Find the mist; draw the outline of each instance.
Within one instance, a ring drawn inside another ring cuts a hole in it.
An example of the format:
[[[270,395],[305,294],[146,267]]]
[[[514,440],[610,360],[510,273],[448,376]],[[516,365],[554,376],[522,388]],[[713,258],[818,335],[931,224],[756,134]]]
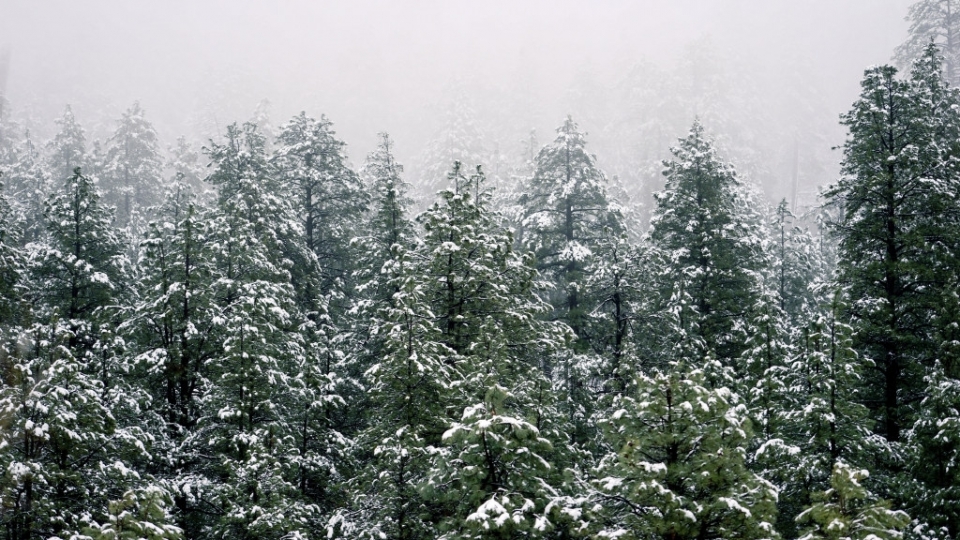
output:
[[[109,137],[121,112],[137,99],[167,145],[182,134],[199,144],[220,135],[228,123],[250,119],[261,100],[268,100],[270,121],[277,126],[299,111],[330,117],[355,162],[375,146],[377,132],[388,131],[397,142],[397,156],[415,170],[426,145],[443,132],[452,99],[468,100],[488,153],[517,154],[532,128],[543,144],[568,113],[583,126],[601,166],[640,190],[636,168],[658,160],[698,114],[715,138],[778,141],[764,157],[742,155],[732,148],[729,157],[773,198],[791,195],[791,152],[815,156],[816,163],[798,174],[802,192],[833,179],[837,157],[828,150],[844,140],[835,120],[855,97],[863,68],[889,61],[892,49],[905,37],[907,0],[771,1],[520,2],[286,2],[274,4],[247,2],[7,2],[0,6],[0,42],[9,55],[6,93],[14,115],[38,137],[51,137],[63,107],[70,103],[91,140]],[[616,128],[618,124],[641,124],[636,108],[671,91],[648,84],[666,76],[694,77],[684,63],[703,52],[705,66],[723,76],[723,87],[711,89],[715,96],[685,95],[681,113],[654,140],[610,141],[615,138],[652,136]],[[757,121],[713,119],[726,113],[751,113]],[[810,142],[798,150],[789,148],[799,129]],[[737,95],[743,112],[730,110],[729,97]],[[630,86],[645,85],[654,90],[630,95]]]

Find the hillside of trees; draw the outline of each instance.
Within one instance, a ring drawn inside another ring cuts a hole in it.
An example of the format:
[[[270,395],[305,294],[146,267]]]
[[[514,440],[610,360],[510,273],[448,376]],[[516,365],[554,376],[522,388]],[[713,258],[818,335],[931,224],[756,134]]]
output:
[[[228,125],[221,137],[198,148],[181,138],[166,150],[139,103],[126,110],[109,140],[90,142],[68,106],[52,139],[40,142],[6,116],[0,116],[0,532],[5,539],[610,539],[960,539],[960,93],[956,62],[960,55],[960,16],[933,10],[956,2],[924,0],[911,11],[913,37],[897,51],[898,65],[873,66],[864,72],[860,94],[839,120],[846,131],[838,179],[825,179],[818,206],[798,216],[788,200],[772,203],[728,161],[714,127],[698,119],[676,138],[649,212],[640,212],[635,194],[604,172],[575,118],[560,119],[554,137],[495,178],[457,142],[470,138],[470,122],[449,126],[450,137],[429,151],[428,183],[409,184],[387,133],[359,167],[352,166],[330,119],[302,113],[275,126],[263,119]]]

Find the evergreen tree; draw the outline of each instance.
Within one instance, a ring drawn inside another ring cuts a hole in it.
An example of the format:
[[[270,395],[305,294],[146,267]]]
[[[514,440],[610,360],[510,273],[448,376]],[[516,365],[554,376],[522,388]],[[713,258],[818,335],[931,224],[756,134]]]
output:
[[[643,313],[643,303],[650,292],[644,265],[646,255],[644,248],[631,245],[625,234],[617,234],[609,229],[598,243],[597,249],[598,256],[592,261],[585,289],[591,297],[596,299],[596,306],[590,314],[590,321],[587,333],[594,351],[603,358],[604,365],[599,373],[605,384],[605,391],[617,393],[626,389],[633,379],[634,373],[642,367],[634,364],[638,358],[635,332]]]
[[[299,232],[276,180],[270,173],[263,138],[252,124],[235,125],[228,126],[224,144],[212,144],[208,152],[215,169],[208,180],[218,187],[217,209],[210,224],[215,270],[213,289],[219,314],[214,319],[219,353],[206,362],[210,384],[200,398],[202,408],[193,437],[201,438],[216,458],[206,463],[210,491],[198,496],[216,507],[216,518],[207,534],[235,538],[278,538],[290,534],[309,535],[318,525],[320,510],[298,490],[294,457],[298,449],[292,409],[297,396],[291,380],[299,365],[307,361],[302,339],[297,332],[297,308],[289,274],[290,261],[283,256],[282,240]]]
[[[296,214],[300,218],[306,246],[313,251],[321,269],[321,290],[307,294],[317,295],[331,291],[335,287],[343,289],[352,269],[349,243],[357,231],[357,225],[369,202],[358,175],[348,167],[343,142],[336,138],[331,122],[324,116],[318,121],[301,113],[282,126],[277,141],[278,147],[271,162],[278,168],[279,179],[294,199]],[[307,279],[298,277],[298,282]]]
[[[359,444],[373,454],[350,487],[354,495],[353,512],[341,511],[331,523],[331,529],[345,537],[382,538],[409,540],[436,538],[436,531],[430,519],[431,508],[418,489],[426,480],[432,454],[439,445],[446,421],[444,399],[450,392],[456,375],[450,357],[454,354],[441,340],[441,331],[429,308],[426,284],[420,270],[420,254],[396,243],[392,248],[393,257],[381,272],[391,292],[390,299],[375,314],[371,333],[383,337],[381,352],[366,372],[371,411],[376,411],[376,421],[369,423],[357,437]]]
[[[602,421],[603,433],[611,451],[598,465],[595,504],[591,509],[599,537],[622,538],[776,538],[775,523],[777,488],[747,469],[746,448],[751,432],[746,408],[727,387],[708,389],[706,372],[698,369],[689,370],[680,362],[669,372],[656,372],[651,375],[638,374],[635,393],[616,397],[611,415]]]
[[[489,198],[479,166],[476,174],[465,177],[456,162],[450,176],[453,189],[442,191],[440,201],[418,218],[425,228],[423,273],[429,288],[428,298],[445,346],[453,352],[450,358],[456,371],[455,383],[444,404],[453,421],[441,438],[445,448],[435,456],[428,491],[446,507],[439,525],[440,538],[507,538],[539,536],[552,526],[547,513],[557,495],[557,472],[549,461],[554,454],[552,441],[562,438],[560,419],[549,395],[549,385],[538,364],[563,342],[562,327],[539,322],[537,316],[545,310],[534,289],[537,276],[530,257],[523,258],[513,251],[513,237],[501,228],[489,207]]]
[[[129,319],[121,328],[136,337],[135,363],[139,383],[152,394],[152,406],[149,412],[160,420],[152,423],[155,428],[154,467],[173,487],[177,522],[188,537],[197,537],[204,522],[204,511],[190,495],[204,484],[201,474],[203,449],[192,436],[201,415],[201,397],[210,385],[205,365],[220,352],[215,322],[221,314],[215,301],[213,283],[216,274],[213,265],[210,231],[203,208],[197,205],[190,190],[182,184],[175,184],[156,213],[156,220],[149,225],[146,239],[142,242],[139,266],[139,301],[130,311]]]
[[[960,3],[955,0],[919,0],[910,6],[906,20],[910,23],[907,40],[895,49],[895,58],[899,65],[908,67],[918,58],[924,55],[926,47],[932,43],[938,47],[944,58],[944,63],[946,80],[953,85],[960,83]]]
[[[860,484],[868,475],[868,471],[854,469],[842,461],[838,461],[834,466],[830,481],[830,488],[820,494],[817,502],[797,517],[797,522],[811,524],[807,531],[800,540],[830,539],[841,540],[867,540],[871,539],[892,540],[902,538],[902,531],[910,521],[909,516],[903,512],[890,510],[889,503],[877,500]]]
[[[209,186],[204,184],[203,180],[207,174],[201,160],[201,153],[191,145],[184,136],[179,136],[174,145],[168,149],[170,158],[166,165],[167,169],[172,170],[175,177],[197,195],[202,197]]]
[[[56,136],[47,144],[51,174],[57,181],[61,181],[71,175],[75,168],[86,165],[85,159],[86,155],[86,137],[83,129],[76,121],[71,107],[67,105],[63,115],[56,122],[60,129]]]
[[[955,538],[960,532],[960,481],[958,464],[960,460],[960,370],[958,323],[960,319],[960,307],[957,284],[955,277],[942,293],[942,298],[935,321],[936,330],[934,336],[939,345],[937,352],[938,360],[927,372],[924,382],[923,398],[918,409],[917,417],[908,435],[908,444],[911,451],[907,465],[914,480],[907,488],[905,509],[926,529],[941,530],[944,534],[929,536],[933,538],[941,536]]]
[[[9,353],[6,349],[9,341],[14,334],[13,328],[18,321],[21,306],[17,299],[21,294],[23,267],[23,257],[18,247],[19,235],[13,220],[12,210],[5,195],[2,175],[0,175],[0,356],[5,361]]]
[[[868,396],[879,428],[889,442],[900,442],[903,430],[912,424],[916,401],[910,397],[921,391],[924,366],[931,366],[935,345],[931,335],[931,319],[937,300],[932,293],[944,279],[941,242],[951,237],[941,216],[948,213],[956,186],[956,142],[959,126],[955,94],[941,79],[936,47],[931,45],[917,62],[909,79],[896,78],[896,68],[883,66],[866,70],[860,98],[842,119],[850,133],[844,148],[843,175],[826,193],[828,198],[842,206],[843,214],[835,227],[840,240],[838,268],[840,281],[847,283],[854,303],[850,306],[856,329],[855,347],[872,366],[867,375]]]
[[[529,247],[536,254],[538,270],[555,284],[555,292],[550,296],[557,318],[567,323],[581,339],[580,351],[585,349],[584,333],[588,314],[592,308],[581,296],[585,278],[584,273],[594,248],[608,227],[613,234],[621,233],[622,228],[616,213],[610,211],[606,193],[606,177],[597,166],[595,157],[586,151],[584,135],[569,116],[558,130],[555,141],[541,149],[537,156],[535,172],[520,202],[524,209],[523,227]]]
[[[136,101],[129,109],[124,112],[113,135],[109,138],[105,158],[103,175],[106,181],[108,198],[118,209],[118,223],[125,225],[130,224],[135,213],[159,203],[162,195],[161,183],[162,161],[158,139],[155,129],[144,117],[144,111]]]
[[[371,255],[371,259],[360,267],[366,266],[365,270],[379,273],[385,263],[392,258],[392,246],[397,245],[411,246],[414,236],[413,224],[408,217],[408,209],[411,204],[408,194],[410,186],[400,176],[403,171],[403,166],[397,162],[393,154],[393,142],[387,133],[381,133],[377,149],[368,156],[366,163],[361,172],[367,190],[372,192],[371,208],[373,212],[369,234],[369,238],[373,245],[365,247],[365,251]],[[389,291],[377,295],[383,299],[383,294],[389,295]]]
[[[813,238],[806,230],[797,225],[797,218],[790,212],[785,198],[777,206],[773,222],[772,232],[770,276],[767,280],[773,283],[779,309],[782,311],[792,334],[797,333],[792,330],[802,327],[808,315],[816,309],[817,299],[813,293],[813,283],[828,278],[823,271],[823,262]]]
[[[157,492],[149,513],[132,519],[140,526],[157,531],[158,536],[176,537],[178,529],[169,525],[163,489],[148,476],[139,474],[131,467],[144,459],[153,440],[135,422],[143,402],[140,391],[128,384],[120,357],[122,343],[117,338],[114,315],[117,303],[130,299],[126,289],[126,268],[121,241],[111,226],[111,212],[100,205],[100,195],[93,182],[76,168],[62,192],[54,194],[47,204],[48,244],[36,247],[31,270],[31,299],[35,307],[34,322],[24,333],[22,344],[0,398],[0,406],[11,427],[0,458],[7,474],[3,488],[4,506],[16,509],[3,517],[11,538],[68,537],[95,532],[110,522],[111,504],[129,493]]]
[[[762,248],[759,224],[747,219],[743,212],[745,205],[733,167],[722,162],[700,123],[695,122],[688,136],[673,150],[674,158],[665,163],[666,189],[657,194],[657,205],[652,222],[651,241],[661,259],[657,266],[663,269],[660,302],[664,305],[676,289],[675,281],[683,281],[683,288],[692,301],[690,317],[695,318],[695,330],[707,349],[717,356],[725,365],[732,367],[746,346],[743,330],[747,327],[751,308],[757,304],[762,256]]]
[[[785,535],[796,532],[795,516],[812,504],[814,494],[828,489],[830,476],[836,464],[841,461],[848,463],[868,463],[872,455],[883,449],[871,434],[871,423],[863,401],[862,383],[865,366],[853,348],[853,328],[844,321],[846,309],[842,291],[835,291],[813,315],[802,332],[797,348],[791,356],[786,379],[788,394],[792,399],[786,401],[778,413],[782,424],[780,445],[773,441],[759,451],[761,463],[772,463],[770,477],[785,486],[781,493],[780,504],[781,514],[780,529]]]
[[[123,241],[113,226],[113,212],[102,205],[100,192],[92,179],[84,175],[76,168],[62,191],[53,194],[47,203],[45,214],[49,244],[40,246],[33,271],[36,281],[34,292],[36,299],[49,310],[45,315],[52,319],[61,320],[71,329],[70,350],[77,356],[108,355],[102,332],[110,332],[111,310],[129,298],[128,263],[122,250]],[[111,374],[102,356],[103,368],[93,370],[101,375],[103,384],[109,385]]]
[[[33,142],[30,133],[26,132],[23,139],[13,148],[8,157],[10,165],[4,172],[6,188],[11,197],[12,212],[11,219],[16,221],[21,231],[20,241],[22,245],[39,240],[43,235],[46,227],[43,218],[44,204],[51,190],[49,173],[39,149]]]

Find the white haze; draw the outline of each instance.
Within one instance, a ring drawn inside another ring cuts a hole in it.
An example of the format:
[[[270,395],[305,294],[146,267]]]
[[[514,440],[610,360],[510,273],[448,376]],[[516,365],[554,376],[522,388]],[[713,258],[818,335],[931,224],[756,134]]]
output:
[[[146,2],[0,0],[0,45],[10,53],[6,95],[18,120],[42,137],[51,136],[65,104],[70,103],[91,139],[108,137],[122,111],[138,99],[167,145],[183,133],[199,144],[231,122],[249,119],[263,97],[271,101],[270,117],[276,125],[303,109],[315,117],[325,113],[334,123],[356,165],[374,145],[377,131],[390,131],[404,162],[415,163],[428,141],[441,130],[453,87],[468,95],[489,138],[506,153],[518,153],[520,140],[535,127],[542,145],[567,113],[572,113],[586,131],[603,168],[620,169],[629,177],[638,160],[614,157],[611,125],[627,114],[608,98],[636,64],[646,62],[669,71],[693,42],[714,51],[733,86],[753,86],[742,95],[760,95],[757,114],[766,118],[746,140],[789,140],[800,118],[817,133],[814,152],[823,163],[802,179],[809,187],[832,180],[839,155],[829,149],[843,141],[836,117],[855,99],[864,67],[889,61],[893,48],[905,37],[908,0],[873,0],[459,1],[405,1],[279,2],[170,0]],[[771,197],[787,194],[785,157],[760,156],[771,163],[757,169]],[[724,125],[710,125],[706,127],[722,138]],[[799,110],[807,98],[815,105]]]

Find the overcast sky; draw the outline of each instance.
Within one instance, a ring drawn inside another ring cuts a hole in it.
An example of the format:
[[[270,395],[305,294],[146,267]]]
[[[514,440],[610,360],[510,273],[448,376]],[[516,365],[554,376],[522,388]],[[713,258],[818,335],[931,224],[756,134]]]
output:
[[[705,37],[748,60],[759,77],[776,78],[798,63],[816,67],[816,82],[837,115],[853,101],[864,67],[889,61],[893,48],[905,37],[908,0],[595,0],[591,1],[447,0],[300,2],[168,0],[158,1],[70,1],[0,0],[0,44],[10,52],[7,94],[15,110],[27,111],[51,129],[64,104],[72,103],[80,120],[95,137],[107,132],[122,110],[138,99],[166,139],[191,130],[200,109],[209,109],[219,124],[249,118],[261,97],[272,101],[275,123],[303,109],[316,116],[326,113],[349,144],[354,160],[372,148],[377,130],[393,133],[400,149],[412,153],[436,127],[441,92],[454,79],[470,84],[509,88],[522,80],[560,121],[559,99],[576,73],[590,72],[600,85],[613,84],[624,70],[643,58],[663,65],[672,61],[687,42]]]

